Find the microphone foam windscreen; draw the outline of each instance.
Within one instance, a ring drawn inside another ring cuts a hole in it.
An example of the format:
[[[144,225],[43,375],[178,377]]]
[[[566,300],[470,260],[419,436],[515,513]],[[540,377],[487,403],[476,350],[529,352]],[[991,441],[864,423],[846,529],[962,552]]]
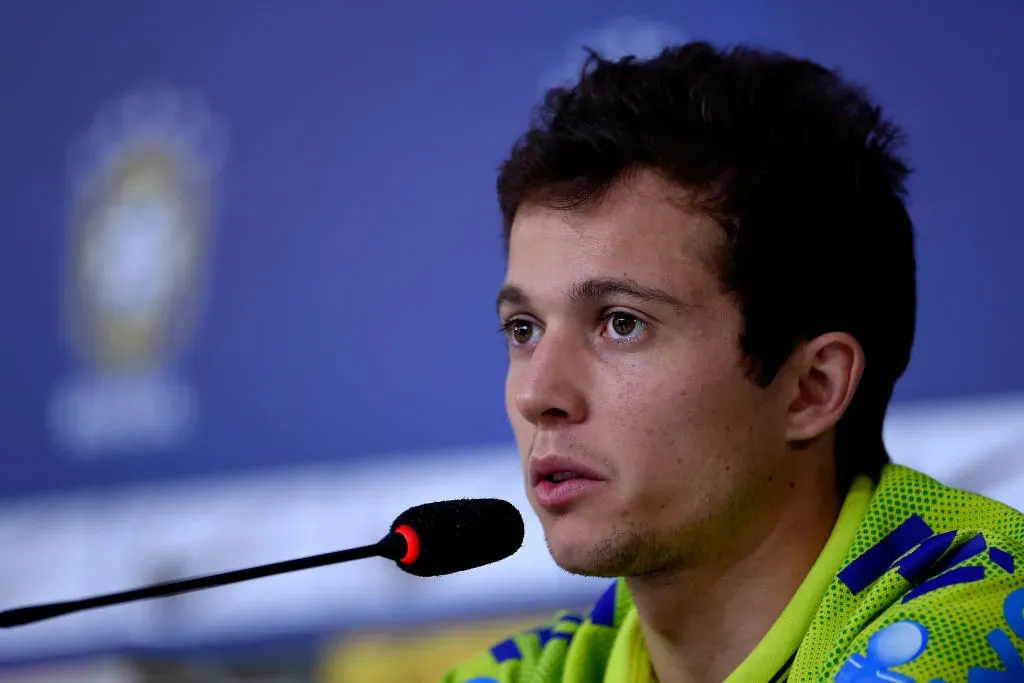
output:
[[[416,576],[439,576],[476,568],[505,559],[519,550],[523,543],[525,532],[523,519],[519,511],[509,502],[498,499],[465,499],[430,503],[408,509],[392,523],[392,533],[399,527],[407,526],[414,530],[419,542],[418,556],[408,564],[399,561],[399,568]]]

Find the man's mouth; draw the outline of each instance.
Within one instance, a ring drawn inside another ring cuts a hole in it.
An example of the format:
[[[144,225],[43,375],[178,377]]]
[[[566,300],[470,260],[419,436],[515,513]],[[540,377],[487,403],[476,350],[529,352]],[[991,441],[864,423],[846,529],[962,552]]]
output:
[[[602,476],[582,463],[560,455],[548,455],[532,458],[530,464],[530,485],[535,486],[542,481],[547,481],[555,483],[560,483],[574,479],[603,480]]]
[[[573,459],[557,455],[548,455],[532,459],[530,465],[530,481],[537,503],[547,509],[563,509],[587,494],[604,481],[604,477],[584,464]]]

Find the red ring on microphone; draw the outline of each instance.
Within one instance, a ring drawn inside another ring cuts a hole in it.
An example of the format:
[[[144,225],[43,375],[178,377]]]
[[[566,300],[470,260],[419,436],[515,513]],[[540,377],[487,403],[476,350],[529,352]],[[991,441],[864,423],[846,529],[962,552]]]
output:
[[[419,557],[421,547],[419,537],[413,528],[408,525],[399,525],[393,532],[399,534],[405,539],[407,546],[406,554],[400,560],[400,562],[407,565],[413,564]]]

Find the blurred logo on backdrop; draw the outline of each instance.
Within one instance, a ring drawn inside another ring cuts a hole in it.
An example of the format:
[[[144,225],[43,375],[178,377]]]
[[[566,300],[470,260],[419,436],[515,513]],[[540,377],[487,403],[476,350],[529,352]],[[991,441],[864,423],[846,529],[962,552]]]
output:
[[[71,190],[63,308],[66,336],[80,367],[57,391],[51,407],[51,429],[58,444],[78,454],[92,456],[173,447],[189,436],[198,418],[195,391],[174,365],[193,337],[201,306],[215,193],[215,180],[225,152],[225,136],[200,99],[172,88],[153,88],[132,93],[108,105],[72,151],[69,164]]]

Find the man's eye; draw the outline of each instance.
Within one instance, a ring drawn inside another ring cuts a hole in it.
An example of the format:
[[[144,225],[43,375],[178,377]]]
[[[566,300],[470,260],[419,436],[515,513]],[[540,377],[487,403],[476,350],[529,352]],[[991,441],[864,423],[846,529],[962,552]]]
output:
[[[515,319],[508,322],[504,327],[505,333],[514,344],[521,345],[531,343],[534,339],[538,332],[537,325],[527,320]]]
[[[621,312],[614,312],[609,314],[606,318],[607,333],[614,338],[622,340],[628,340],[636,337],[643,330],[644,322],[635,316]]]

